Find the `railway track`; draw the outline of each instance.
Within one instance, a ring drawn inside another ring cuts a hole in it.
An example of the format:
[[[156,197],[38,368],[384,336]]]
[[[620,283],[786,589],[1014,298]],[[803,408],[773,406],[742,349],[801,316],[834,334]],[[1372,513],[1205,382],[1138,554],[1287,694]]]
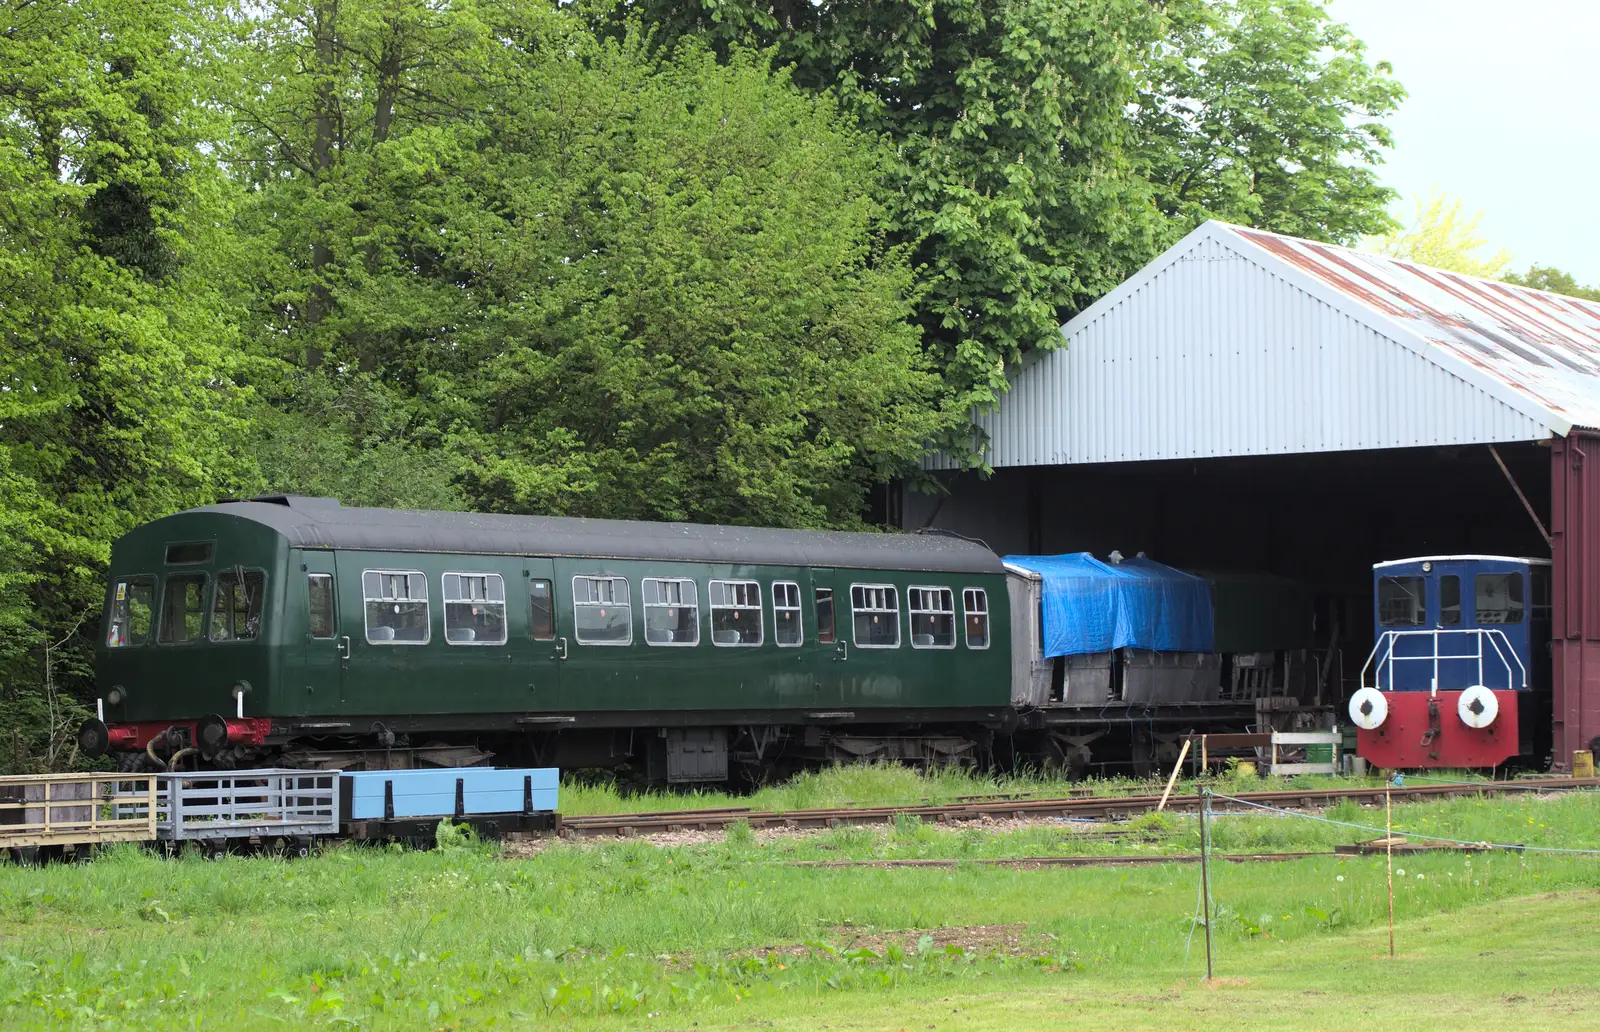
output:
[[[1155,810],[1162,799],[1158,793],[1124,796],[1076,796],[1042,799],[970,799],[953,803],[762,812],[739,808],[668,811],[562,817],[559,834],[568,838],[608,835],[626,837],[666,832],[714,831],[742,821],[754,828],[810,829],[890,823],[905,814],[929,823],[956,824],[987,820],[1069,819],[1116,820]],[[1546,778],[1465,785],[1459,784],[1405,785],[1388,789],[1393,800],[1501,795],[1525,791],[1556,791],[1600,788],[1600,778]],[[1382,803],[1386,791],[1382,785],[1327,789],[1286,789],[1237,793],[1237,798],[1286,809],[1318,809],[1347,799],[1360,803]],[[1200,803],[1194,794],[1175,794],[1167,800],[1166,810],[1193,813]]]

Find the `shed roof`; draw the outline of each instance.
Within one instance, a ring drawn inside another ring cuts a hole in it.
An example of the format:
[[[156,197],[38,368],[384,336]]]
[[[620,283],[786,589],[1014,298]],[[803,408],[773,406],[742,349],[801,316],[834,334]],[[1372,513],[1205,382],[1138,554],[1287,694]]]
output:
[[[682,561],[956,573],[1004,573],[999,556],[980,543],[949,535],[838,532],[559,517],[407,510],[343,506],[334,499],[270,496],[262,499],[223,503],[190,512],[219,513],[267,525],[300,547],[407,552],[431,552]]]
[[[1600,423],[1600,304],[1422,266],[1411,262],[1212,221],[1206,223],[1062,327],[1065,347],[1035,354],[1012,376],[1012,390],[977,421],[990,435],[993,466],[1085,463],[1539,440]]]

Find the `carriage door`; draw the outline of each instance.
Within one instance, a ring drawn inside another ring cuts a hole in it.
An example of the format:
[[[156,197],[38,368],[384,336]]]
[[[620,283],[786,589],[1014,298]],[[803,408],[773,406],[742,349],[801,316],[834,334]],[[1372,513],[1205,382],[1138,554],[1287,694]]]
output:
[[[808,631],[807,651],[813,656],[811,667],[817,683],[817,706],[839,706],[844,698],[850,654],[848,585],[839,582],[834,569],[814,569],[809,570],[809,599],[803,603],[803,608],[812,614],[812,623]]]
[[[560,669],[571,648],[571,628],[564,622],[556,600],[554,562],[548,558],[525,558],[523,562],[522,595],[521,605],[510,607],[511,614],[522,613],[523,627],[511,629],[511,641],[518,642],[516,658],[522,675],[519,681],[524,702],[516,708],[531,711],[528,722],[538,722],[541,715],[552,714],[560,708]]]
[[[301,555],[299,583],[291,586],[286,612],[300,612],[304,638],[303,684],[299,685],[292,712],[300,715],[335,714],[342,709],[351,645],[348,628],[341,626],[335,552],[327,551],[303,551]]]

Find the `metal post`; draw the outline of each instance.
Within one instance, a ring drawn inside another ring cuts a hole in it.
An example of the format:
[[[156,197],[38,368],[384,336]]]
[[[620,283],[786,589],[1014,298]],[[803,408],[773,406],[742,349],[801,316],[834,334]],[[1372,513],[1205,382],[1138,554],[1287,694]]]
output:
[[[1386,834],[1385,838],[1387,866],[1388,915],[1389,929],[1389,955],[1392,959],[1395,955],[1393,876],[1393,842],[1391,796],[1390,789],[1391,781],[1386,781],[1385,790]]]
[[[1213,977],[1213,952],[1208,870],[1209,866],[1209,833],[1210,789],[1199,788],[1199,814],[1201,833],[1201,860],[1202,888],[1205,928],[1207,972],[1206,978],[1209,982]]]

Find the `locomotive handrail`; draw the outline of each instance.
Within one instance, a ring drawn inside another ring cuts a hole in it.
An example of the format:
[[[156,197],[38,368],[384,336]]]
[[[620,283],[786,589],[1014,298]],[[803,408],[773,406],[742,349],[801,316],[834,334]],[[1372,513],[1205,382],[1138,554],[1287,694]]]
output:
[[[1361,688],[1369,687],[1367,676],[1377,662],[1371,686],[1382,690],[1384,666],[1388,664],[1391,686],[1393,682],[1395,662],[1428,661],[1433,665],[1432,685],[1437,688],[1440,660],[1475,660],[1478,665],[1477,684],[1484,685],[1484,641],[1488,643],[1506,671],[1507,683],[1516,688],[1527,689],[1527,670],[1502,630],[1495,628],[1440,629],[1390,630],[1381,633],[1361,670]],[[1431,654],[1411,656],[1395,656],[1393,647],[1399,639],[1407,637],[1430,637],[1433,647]],[[1473,653],[1441,654],[1439,650],[1440,635],[1471,636],[1476,647]],[[1511,669],[1514,661],[1516,670]]]

